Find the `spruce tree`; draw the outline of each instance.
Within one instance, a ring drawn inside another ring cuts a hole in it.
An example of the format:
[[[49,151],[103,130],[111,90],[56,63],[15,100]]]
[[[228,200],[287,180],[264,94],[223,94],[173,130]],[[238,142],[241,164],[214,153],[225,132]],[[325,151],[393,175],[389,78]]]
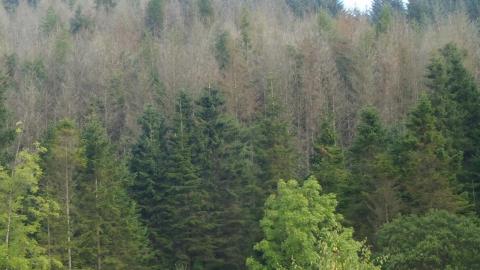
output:
[[[81,268],[104,269],[146,269],[146,264],[149,256],[145,231],[139,222],[136,207],[133,202],[128,196],[127,190],[130,180],[130,176],[124,162],[116,158],[113,147],[108,140],[105,129],[93,113],[82,133],[82,142],[85,150],[86,166],[85,171],[81,177],[82,181],[78,185],[78,197],[76,205],[77,211],[75,220],[76,226],[74,243],[77,247],[76,252],[79,258],[77,267]]]
[[[462,170],[460,171],[458,179],[463,186],[463,191],[467,192],[477,211],[480,211],[480,202],[476,195],[480,187],[480,170],[478,165],[480,162],[480,94],[472,74],[467,70],[463,64],[465,54],[453,44],[449,44],[440,50],[439,54],[431,60],[428,70],[429,87],[432,91],[430,97],[434,113],[437,119],[437,124],[443,136],[454,149],[463,153],[462,158]]]
[[[189,269],[200,269],[214,259],[214,240],[211,236],[212,231],[211,216],[209,212],[212,206],[208,191],[204,181],[199,175],[199,169],[192,162],[192,150],[194,142],[195,131],[194,112],[193,104],[189,96],[183,91],[177,99],[175,118],[169,140],[168,151],[168,158],[166,162],[166,177],[172,186],[172,200],[175,204],[175,209],[172,227],[169,232],[173,242],[175,261],[176,266],[180,265],[185,266]]]
[[[366,197],[366,193],[373,190],[373,184],[375,180],[372,177],[374,169],[373,162],[378,154],[382,153],[385,149],[387,140],[386,135],[386,131],[382,124],[377,111],[371,107],[367,107],[361,111],[359,124],[358,124],[355,138],[349,152],[349,163],[352,173],[352,177],[348,184],[349,188],[345,190],[346,206],[345,215],[348,221],[352,222],[356,227],[356,233],[363,237],[371,233],[371,228],[368,221],[369,210]]]
[[[243,207],[245,195],[244,186],[249,184],[253,176],[252,167],[246,146],[245,132],[241,128],[238,123],[226,115],[223,98],[218,89],[209,88],[204,90],[203,94],[197,102],[198,110],[196,114],[196,121],[198,125],[196,130],[197,146],[194,150],[194,162],[199,168],[200,176],[204,179],[212,204],[213,236],[216,241],[216,261],[211,262],[206,268],[213,269],[235,269],[241,267],[244,263],[250,242],[248,211]]]
[[[322,123],[320,132],[317,137],[314,144],[314,152],[311,159],[312,169],[312,173],[319,181],[326,193],[335,193],[339,194],[341,190],[345,190],[349,174],[348,170],[346,168],[345,159],[343,150],[337,141],[337,136],[335,128],[335,124],[332,117],[328,116]]]
[[[59,260],[67,269],[71,270],[76,264],[74,256],[75,252],[73,242],[75,225],[73,221],[75,213],[76,195],[76,190],[79,176],[83,171],[85,164],[84,150],[81,144],[79,132],[72,121],[68,120],[62,120],[48,133],[46,145],[48,150],[43,157],[44,176],[41,182],[42,186],[42,193],[49,199],[58,203],[60,210],[58,216],[51,212],[48,216],[41,237],[42,245],[46,246],[50,261]]]
[[[153,264],[159,269],[163,269],[168,268],[171,264],[173,249],[171,237],[168,233],[168,229],[171,228],[175,202],[171,201],[172,197],[170,196],[171,186],[167,181],[165,176],[166,170],[166,164],[164,163],[167,158],[166,138],[167,130],[162,115],[152,107],[148,106],[139,121],[142,132],[137,142],[133,147],[130,163],[130,170],[134,175],[133,183],[130,188],[130,194],[139,206],[141,218],[148,230],[148,237],[151,243],[156,256]]]
[[[457,194],[457,181],[456,177],[460,167],[461,153],[455,150],[450,148],[447,142],[441,133],[437,128],[436,120],[432,106],[429,100],[426,96],[422,96],[417,106],[409,115],[407,125],[407,132],[404,139],[404,149],[403,151],[404,161],[401,165],[405,179],[403,181],[404,188],[407,192],[407,197],[408,212],[415,213],[424,213],[431,209],[441,209],[453,212],[460,210],[465,206],[465,200]]]
[[[294,137],[290,130],[290,125],[282,108],[279,101],[270,98],[267,102],[265,111],[260,117],[254,131],[255,147],[255,164],[257,164],[259,171],[258,179],[262,179],[260,185],[264,193],[264,198],[271,194],[275,188],[279,179],[287,179],[295,177],[297,168],[296,160],[297,156],[293,144]]]

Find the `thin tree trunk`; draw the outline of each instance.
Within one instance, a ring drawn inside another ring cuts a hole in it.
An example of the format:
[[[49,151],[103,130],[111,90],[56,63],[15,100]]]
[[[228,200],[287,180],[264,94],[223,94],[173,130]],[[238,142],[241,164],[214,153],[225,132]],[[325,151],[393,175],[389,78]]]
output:
[[[70,270],[72,269],[72,265],[71,244],[71,239],[70,218],[70,210],[69,187],[69,183],[68,162],[68,151],[69,147],[68,144],[65,150],[65,190],[66,211],[67,225],[67,242],[68,264],[68,269]]]
[[[99,221],[98,204],[98,178],[99,177],[95,176],[95,207],[97,212],[96,229],[96,235],[97,255],[97,270],[101,270],[102,269],[101,254],[101,250],[100,231]]]
[[[9,249],[10,235],[12,218],[13,212],[12,213],[13,193],[13,186],[11,186],[10,189],[9,193],[8,208],[8,218],[7,225],[5,242],[6,250],[6,258],[8,262],[9,253],[8,251]],[[20,145],[21,137],[18,140],[15,155],[11,177],[13,179],[15,175],[15,169],[17,162],[18,154],[20,149]],[[8,270],[8,266],[4,269]],[[22,135],[23,133],[20,134]]]

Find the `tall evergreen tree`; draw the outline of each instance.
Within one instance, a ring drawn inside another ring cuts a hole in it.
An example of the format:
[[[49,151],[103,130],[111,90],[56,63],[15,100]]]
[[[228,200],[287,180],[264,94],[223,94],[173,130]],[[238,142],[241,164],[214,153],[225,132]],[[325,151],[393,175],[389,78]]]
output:
[[[396,173],[392,158],[389,154],[387,132],[383,126],[376,110],[370,107],[366,107],[361,113],[356,136],[349,152],[349,161],[352,173],[348,186],[340,195],[345,199],[345,213],[347,220],[353,224],[356,230],[357,237],[361,238],[366,237],[371,241],[373,241],[375,230],[395,216],[400,211],[399,195],[396,190],[398,185],[396,177]]]
[[[410,113],[407,124],[407,132],[404,141],[404,162],[401,167],[405,178],[403,181],[404,188],[407,192],[407,203],[409,207],[409,212],[416,213],[424,213],[430,209],[441,209],[453,212],[460,210],[465,204],[463,198],[457,195],[457,182],[456,177],[460,167],[461,153],[450,148],[442,134],[438,130],[436,124],[436,119],[430,102],[425,95],[420,100],[416,108]]]
[[[172,246],[171,236],[167,233],[171,225],[175,204],[169,195],[171,188],[165,177],[166,168],[164,162],[166,159],[166,139],[167,129],[165,125],[163,117],[153,107],[148,106],[139,121],[142,131],[137,143],[133,146],[130,164],[130,170],[134,175],[133,183],[130,189],[131,195],[138,205],[141,217],[148,230],[148,235],[157,258],[152,263],[159,269],[166,269],[171,262]]]
[[[449,44],[440,50],[439,55],[433,58],[428,68],[429,87],[432,90],[431,99],[434,114],[438,120],[437,125],[445,138],[448,144],[452,145],[455,150],[463,152],[463,156],[462,169],[459,175],[459,180],[463,186],[463,190],[468,193],[477,210],[480,211],[480,202],[477,195],[480,185],[480,146],[480,94],[472,74],[467,70],[463,64],[465,54],[453,44]]]
[[[174,251],[172,255],[176,257],[175,265],[180,265],[185,266],[189,269],[203,269],[204,266],[214,259],[214,240],[211,235],[213,229],[210,211],[212,206],[207,187],[203,179],[199,175],[199,170],[192,162],[192,149],[195,142],[195,133],[194,111],[193,104],[190,98],[186,93],[182,92],[177,100],[175,117],[172,132],[169,137],[168,155],[166,177],[172,186],[172,190],[171,195],[175,204],[175,210],[172,227],[169,233],[173,243]]]
[[[44,172],[44,176],[42,180],[42,191],[46,197],[58,203],[60,208],[59,215],[50,214],[47,218],[45,229],[41,236],[42,243],[47,249],[50,261],[59,260],[67,269],[71,270],[76,264],[73,257],[75,253],[74,249],[73,240],[74,225],[72,221],[75,214],[74,207],[76,196],[76,186],[80,174],[84,168],[85,164],[84,150],[81,145],[80,136],[78,131],[72,121],[68,120],[62,120],[49,132],[46,145],[48,150],[43,159]]]
[[[126,191],[130,181],[130,177],[123,161],[115,158],[114,150],[107,137],[105,129],[95,115],[92,115],[82,133],[82,140],[85,151],[86,168],[81,178],[82,180],[78,185],[78,197],[76,205],[77,212],[75,220],[76,225],[74,242],[77,247],[76,252],[79,258],[76,264],[78,268],[105,269],[146,269],[146,264],[149,256],[145,232],[138,219],[136,207],[128,196]]]
[[[198,126],[196,134],[198,147],[194,148],[194,162],[199,168],[200,175],[204,180],[213,204],[212,210],[214,223],[213,237],[217,240],[215,252],[217,261],[205,267],[209,269],[237,269],[243,267],[250,242],[248,223],[248,214],[243,206],[245,191],[242,187],[247,186],[253,176],[251,164],[245,142],[245,135],[238,123],[226,115],[223,98],[218,89],[208,88],[197,102],[199,109],[196,115],[196,119]]]
[[[293,134],[291,133],[290,126],[280,102],[272,98],[267,101],[265,113],[261,114],[260,118],[254,131],[255,145],[254,149],[256,150],[255,161],[259,168],[259,174],[257,178],[261,179],[261,187],[264,193],[264,199],[273,192],[279,179],[287,179],[296,177],[297,163],[297,157],[293,143]]]

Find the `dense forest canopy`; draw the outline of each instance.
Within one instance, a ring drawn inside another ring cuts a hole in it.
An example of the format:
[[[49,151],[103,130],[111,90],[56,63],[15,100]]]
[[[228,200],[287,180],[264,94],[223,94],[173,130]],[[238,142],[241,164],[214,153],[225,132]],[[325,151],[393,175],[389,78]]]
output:
[[[370,11],[346,10],[339,0],[2,0],[0,10],[0,268],[7,270],[61,270],[84,269],[107,270],[180,269],[185,270],[376,269],[480,269],[480,2],[473,0],[373,0]]]

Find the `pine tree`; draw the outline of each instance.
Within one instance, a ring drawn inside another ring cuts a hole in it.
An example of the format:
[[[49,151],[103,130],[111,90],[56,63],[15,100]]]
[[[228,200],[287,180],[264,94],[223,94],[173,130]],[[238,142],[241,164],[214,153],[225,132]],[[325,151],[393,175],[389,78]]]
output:
[[[110,12],[116,5],[117,4],[117,0],[95,0],[96,9],[101,9],[103,8],[106,12]]]
[[[76,248],[73,244],[73,234],[74,230],[73,217],[75,214],[74,208],[76,196],[76,187],[78,182],[78,178],[84,167],[85,163],[84,150],[81,145],[80,136],[78,131],[72,121],[68,120],[62,120],[49,132],[46,145],[48,150],[43,158],[44,174],[42,181],[42,193],[49,199],[58,203],[60,208],[59,215],[50,214],[48,215],[44,231],[41,236],[42,245],[46,246],[50,261],[59,260],[69,270],[73,269],[75,262],[73,256]]]
[[[404,163],[401,165],[405,179],[403,182],[404,188],[407,192],[409,212],[414,213],[424,213],[430,209],[441,209],[453,212],[457,211],[465,207],[465,200],[457,194],[457,184],[456,176],[460,168],[460,153],[450,148],[442,134],[437,130],[436,119],[430,102],[426,96],[422,96],[416,108],[410,113],[407,124],[407,133],[404,140]]]
[[[79,259],[76,264],[78,268],[105,269],[146,269],[148,256],[147,239],[143,229],[138,219],[136,207],[126,193],[130,178],[124,162],[115,158],[113,146],[109,143],[105,129],[95,115],[92,115],[82,133],[82,140],[85,150],[86,166],[85,171],[81,177],[82,181],[78,185],[78,193],[76,206],[77,212],[75,220],[76,227],[74,240],[76,248],[76,253]]]
[[[39,244],[34,236],[39,232],[40,224],[48,214],[53,214],[57,209],[56,204],[48,199],[39,194],[39,179],[42,175],[42,171],[39,165],[39,153],[45,150],[37,145],[36,151],[23,151],[19,152],[15,159],[13,167],[10,172],[5,167],[0,167],[0,234],[5,237],[0,244],[0,267],[3,269],[17,269],[21,270],[34,269],[51,269],[54,267],[62,267],[58,261],[49,259],[46,249]]]
[[[277,192],[269,197],[265,205],[265,215],[261,222],[261,226],[265,235],[264,239],[255,245],[259,258],[248,258],[247,263],[248,269],[257,270],[292,269],[378,269],[369,261],[369,257],[362,244],[352,239],[352,230],[341,226],[341,216],[335,213],[336,203],[334,194],[322,195],[320,186],[314,177],[310,177],[301,187],[296,180],[279,181]]]

